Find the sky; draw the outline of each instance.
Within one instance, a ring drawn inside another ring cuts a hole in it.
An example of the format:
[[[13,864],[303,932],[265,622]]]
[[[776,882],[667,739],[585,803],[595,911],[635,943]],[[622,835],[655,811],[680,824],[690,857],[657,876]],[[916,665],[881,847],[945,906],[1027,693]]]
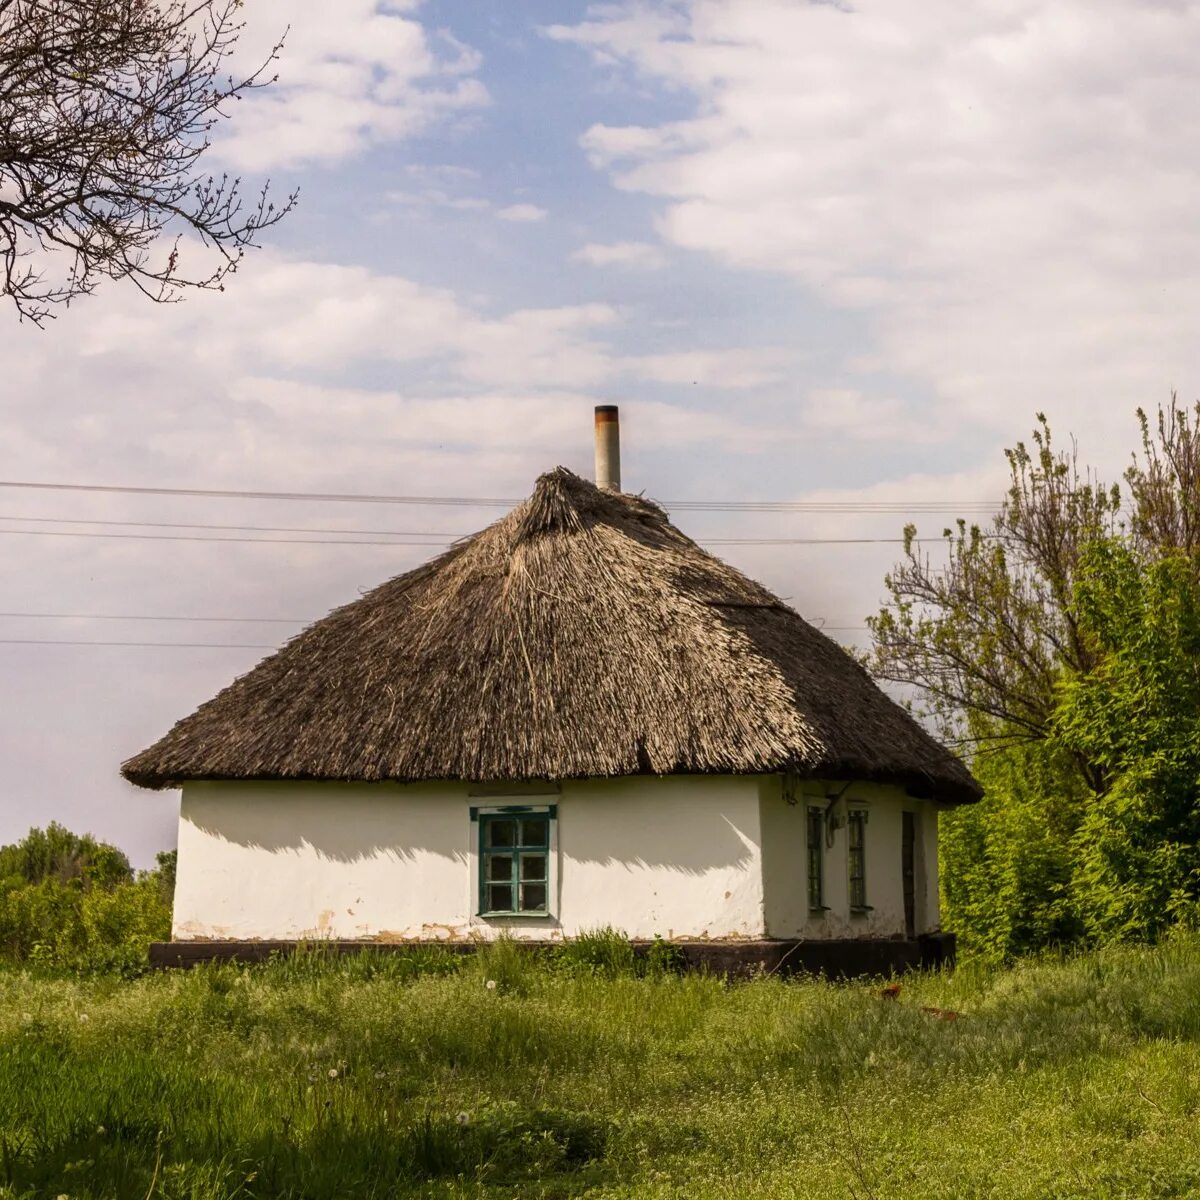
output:
[[[516,500],[557,463],[591,474],[591,407],[621,405],[624,488],[663,501],[796,501],[833,507],[778,512],[678,509],[676,523],[852,646],[861,644],[910,511],[927,535],[1003,494],[1006,446],[1027,435],[1039,410],[1110,480],[1120,475],[1136,439],[1135,408],[1200,396],[1195,290],[1200,271],[1200,174],[1194,49],[1200,42],[1200,0],[1029,0],[717,0],[591,5],[560,0],[249,0],[240,53],[249,61],[289,28],[276,85],[242,102],[209,152],[212,167],[301,192],[299,208],[266,236],[225,290],[162,308],[119,284],[99,290],[40,331],[0,308],[0,471],[4,481]],[[0,764],[0,843],[54,819],[120,844],[140,867],[173,843],[179,794],[133,789],[118,767],[302,626],[503,513],[503,505],[406,505],[188,497],[0,487]],[[753,538],[834,538],[814,545],[749,545]]]

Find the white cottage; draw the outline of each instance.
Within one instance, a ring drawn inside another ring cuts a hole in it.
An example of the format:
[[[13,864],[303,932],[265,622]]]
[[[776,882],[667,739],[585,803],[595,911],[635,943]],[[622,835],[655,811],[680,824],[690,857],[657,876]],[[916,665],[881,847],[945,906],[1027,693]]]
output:
[[[392,579],[311,626],[122,766],[126,778],[145,787],[182,787],[173,943],[157,948],[159,961],[241,953],[311,938],[350,942],[464,941],[500,935],[550,942],[609,925],[637,939],[667,937],[718,963],[745,958],[835,969],[883,968],[943,959],[953,946],[939,931],[936,818],[943,807],[976,800],[981,791],[965,767],[880,690],[857,662],[770,592],[709,554],[674,527],[660,507],[615,485],[615,408],[598,409],[598,487],[561,468],[540,477],[532,496],[505,517],[414,571]]]

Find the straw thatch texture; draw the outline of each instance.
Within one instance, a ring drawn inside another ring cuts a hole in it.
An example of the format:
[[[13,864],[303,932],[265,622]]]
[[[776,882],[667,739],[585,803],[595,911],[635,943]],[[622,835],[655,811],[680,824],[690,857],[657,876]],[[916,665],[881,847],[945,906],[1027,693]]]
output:
[[[540,478],[533,496],[501,520],[418,569],[395,578],[316,623],[174,727],[162,740],[124,764],[123,774],[134,783],[158,788],[194,779],[464,780],[500,781],[681,773],[795,773],[892,781],[947,802],[973,801],[981,792],[965,767],[880,690],[853,659],[765,589],[708,554],[670,524],[663,510],[641,498],[607,493],[561,468]]]

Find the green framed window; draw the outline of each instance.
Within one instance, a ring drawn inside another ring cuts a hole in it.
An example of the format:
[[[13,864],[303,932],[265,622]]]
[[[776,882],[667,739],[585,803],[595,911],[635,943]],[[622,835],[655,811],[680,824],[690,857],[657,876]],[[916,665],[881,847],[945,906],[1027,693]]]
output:
[[[807,811],[807,870],[808,902],[809,910],[815,913],[824,911],[824,817],[823,810],[818,807],[810,807]]]
[[[542,916],[549,914],[550,865],[550,833],[553,810],[533,811],[522,808],[479,813],[479,914],[485,916],[523,915]]]
[[[848,812],[848,861],[849,883],[849,905],[851,910],[860,912],[868,910],[866,880],[866,830],[867,814],[865,810],[853,809]]]

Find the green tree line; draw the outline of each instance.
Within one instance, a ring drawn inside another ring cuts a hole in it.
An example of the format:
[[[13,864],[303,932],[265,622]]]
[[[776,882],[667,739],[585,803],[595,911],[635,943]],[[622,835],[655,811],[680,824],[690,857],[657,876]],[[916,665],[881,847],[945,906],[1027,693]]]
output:
[[[135,974],[145,968],[148,943],[169,937],[175,868],[175,850],[159,853],[154,871],[134,872],[124,852],[87,834],[80,836],[53,822],[46,829],[34,828],[21,841],[0,847],[0,959],[79,972],[112,971]]]
[[[888,602],[870,622],[874,640],[869,664],[878,677],[909,688],[916,709],[967,756],[986,793],[983,802],[946,814],[942,822],[941,869],[945,925],[958,931],[965,950],[999,960],[1048,946],[1155,939],[1174,926],[1200,923],[1200,407],[1190,411],[1173,400],[1152,421],[1139,409],[1140,441],[1121,485],[1107,485],[1079,461],[1077,447],[1060,450],[1041,414],[1031,440],[1007,451],[1011,487],[994,518],[983,526],[957,522],[937,557],[919,550],[913,526],[907,529],[904,557],[887,577]]]

